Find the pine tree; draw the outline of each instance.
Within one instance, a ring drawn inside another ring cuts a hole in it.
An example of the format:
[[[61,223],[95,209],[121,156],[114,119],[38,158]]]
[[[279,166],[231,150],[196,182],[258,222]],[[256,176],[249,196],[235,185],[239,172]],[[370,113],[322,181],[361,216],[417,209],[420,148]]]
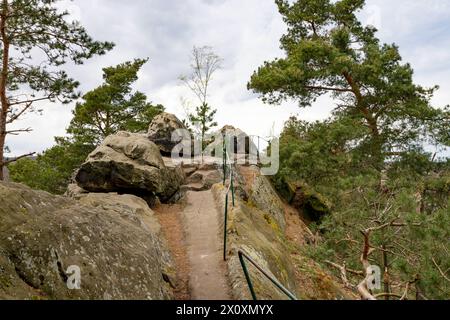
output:
[[[431,128],[439,127],[442,133],[450,131],[449,113],[430,107],[430,100],[437,87],[425,88],[415,84],[413,80],[413,70],[408,63],[403,63],[397,45],[393,44],[381,44],[376,37],[376,29],[371,26],[363,26],[355,14],[365,5],[365,0],[305,0],[297,1],[275,0],[280,12],[289,29],[281,39],[281,46],[287,56],[267,62],[254,73],[248,87],[261,94],[266,102],[277,103],[290,98],[296,99],[302,107],[310,106],[320,95],[331,94],[338,102],[334,112],[335,116],[349,118],[358,126],[365,129],[366,133],[359,143],[367,152],[366,162],[381,173],[385,159],[402,154],[414,145],[418,146],[422,144]]]
[[[78,96],[75,90],[79,84],[58,67],[69,61],[79,64],[95,55],[100,55],[113,48],[113,43],[94,41],[79,23],[67,21],[67,12],[59,13],[55,6],[57,0],[1,0],[0,7],[0,42],[1,46],[0,55],[1,62],[0,83],[0,180],[3,180],[3,167],[17,159],[5,161],[4,156],[5,141],[8,134],[17,134],[31,131],[31,128],[15,129],[8,130],[7,127],[27,113],[38,111],[35,107],[35,103],[39,101],[59,101],[63,103],[67,103]],[[44,55],[43,62],[36,59],[40,57],[39,51]]]
[[[132,86],[138,78],[138,72],[149,59],[134,59],[136,60],[126,62],[113,67],[103,68],[103,75],[104,83],[97,88],[90,91],[83,96],[83,102],[77,104],[73,114],[73,118],[67,131],[77,139],[91,139],[94,144],[98,144],[106,137],[121,130],[133,132],[143,131],[147,129],[154,116],[165,110],[160,104],[155,106],[148,102],[145,94],[139,91],[133,92]]]

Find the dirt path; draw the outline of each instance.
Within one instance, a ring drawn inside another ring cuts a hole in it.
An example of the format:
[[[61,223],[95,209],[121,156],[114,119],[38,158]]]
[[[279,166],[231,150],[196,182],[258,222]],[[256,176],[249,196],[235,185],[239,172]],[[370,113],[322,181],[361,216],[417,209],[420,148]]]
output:
[[[187,251],[190,263],[190,274],[189,281],[191,296],[192,300],[226,300],[231,299],[226,278],[226,266],[222,259],[222,252],[221,250],[222,242],[219,235],[220,234],[218,216],[212,193],[209,189],[208,191],[196,192],[191,191],[187,192],[186,198],[187,204],[183,211],[183,217],[186,237]]]
[[[189,282],[190,266],[187,252],[185,236],[183,224],[182,211],[183,209],[181,205],[166,205],[162,204],[155,208],[154,210],[162,228],[162,230],[167,241],[176,266],[178,281],[176,288],[174,292],[176,300],[190,300],[191,298],[189,286]]]

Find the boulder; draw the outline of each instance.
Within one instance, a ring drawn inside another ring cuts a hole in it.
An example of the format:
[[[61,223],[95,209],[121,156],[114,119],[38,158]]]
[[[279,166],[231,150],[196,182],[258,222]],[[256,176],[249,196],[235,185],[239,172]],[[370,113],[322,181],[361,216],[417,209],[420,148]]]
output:
[[[106,138],[102,144],[88,156],[86,161],[77,172],[75,179],[79,187],[90,192],[115,192],[132,194],[140,196],[152,204],[158,198],[163,201],[168,201],[178,190],[184,179],[184,174],[179,166],[166,166],[159,152],[159,148],[144,135],[125,132],[120,132]]]
[[[173,298],[172,287],[168,281],[173,275],[173,263],[163,238],[160,233],[160,227],[152,211],[143,200],[132,195],[102,194],[89,194],[81,195],[79,200],[56,196],[13,183],[0,183],[0,299],[15,299],[100,300],[149,299],[160,300]]]
[[[221,156],[221,154],[216,155],[217,150],[222,150],[223,144],[223,135],[225,135],[228,146],[230,149],[228,153],[238,155],[247,155],[252,154],[256,156],[257,154],[257,147],[252,141],[251,137],[241,130],[232,126],[225,126],[214,134],[212,139],[207,145],[206,152],[204,153],[214,156]]]
[[[223,176],[219,170],[197,170],[189,176],[186,180],[187,190],[200,191],[209,190],[215,184],[223,181]]]
[[[149,127],[148,132],[148,139],[154,143],[159,147],[160,151],[163,156],[170,156],[174,147],[182,141],[181,137],[178,141],[172,141],[172,135],[175,130],[182,129],[186,130],[186,128],[182,122],[174,115],[169,113],[163,112],[154,118]]]

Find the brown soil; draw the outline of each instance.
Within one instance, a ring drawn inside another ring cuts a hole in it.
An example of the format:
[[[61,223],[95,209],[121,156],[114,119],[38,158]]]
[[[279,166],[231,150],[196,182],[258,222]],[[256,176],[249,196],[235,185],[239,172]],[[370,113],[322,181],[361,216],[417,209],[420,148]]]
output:
[[[178,300],[190,300],[191,298],[189,287],[190,264],[187,252],[186,241],[182,220],[181,213],[183,209],[181,205],[170,205],[162,204],[155,208],[154,210],[162,228],[164,235],[168,242],[169,248],[175,261],[177,272],[177,282],[176,289],[174,289],[175,299]]]
[[[307,244],[307,238],[310,242],[314,242],[314,235],[309,229],[304,221],[300,218],[300,214],[297,210],[286,203],[283,203],[285,212],[286,228],[286,237],[295,244],[299,246],[303,246]]]
[[[209,189],[208,191],[196,192],[189,191],[186,195],[186,206],[183,211],[184,222],[186,237],[187,251],[191,268],[189,285],[192,300],[227,300],[231,299],[226,274],[226,266],[222,259],[222,242],[219,236],[219,214],[216,208],[212,193]]]
[[[295,268],[295,276],[298,287],[301,288],[300,298],[304,299],[321,300],[332,300],[337,298],[344,299],[355,299],[356,297],[354,293],[342,285],[339,280],[326,272],[316,262],[300,253],[300,248],[317,241],[316,237],[307,226],[307,222],[302,219],[300,214],[295,208],[284,202],[286,225],[286,237],[292,243],[296,249],[290,251],[291,258]]]

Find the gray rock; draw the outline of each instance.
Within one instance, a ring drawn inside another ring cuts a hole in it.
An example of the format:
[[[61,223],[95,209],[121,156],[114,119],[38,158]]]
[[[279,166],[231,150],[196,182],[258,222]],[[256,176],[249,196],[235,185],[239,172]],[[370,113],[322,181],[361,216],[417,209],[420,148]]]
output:
[[[95,300],[112,299],[116,300],[129,299],[171,299],[173,296],[171,286],[164,280],[172,276],[173,268],[169,252],[160,234],[160,227],[151,210],[143,200],[131,195],[97,194],[82,195],[79,201],[38,191],[34,191],[22,185],[9,183],[0,183],[0,265],[0,299],[91,299]],[[79,290],[70,290],[66,284],[72,279],[70,270],[80,269],[81,282]]]
[[[88,193],[87,191],[80,187],[75,183],[70,183],[72,184],[69,184],[66,191],[64,195],[68,197],[75,198],[75,199],[80,197],[80,196]]]
[[[266,212],[271,217],[281,230],[285,231],[286,224],[283,203],[281,199],[272,185],[271,182],[267,176],[261,175],[260,170],[257,166],[251,165],[253,166],[237,166],[236,174],[236,178],[240,183],[238,184],[247,186],[245,191],[248,198],[247,201],[253,204],[257,208]]]
[[[157,197],[163,201],[170,199],[178,190],[184,179],[184,175],[180,166],[166,166],[159,152],[159,148],[144,135],[120,132],[106,138],[104,142],[95,150],[91,153],[86,161],[80,168],[76,175],[75,180],[80,187],[90,192],[117,192],[137,195],[147,200],[151,205]]]
[[[174,115],[169,113],[163,112],[154,118],[152,122],[149,127],[148,134],[148,139],[154,143],[158,146],[162,155],[166,156],[170,156],[174,147],[180,143],[182,139],[181,138],[177,141],[172,141],[172,135],[175,130],[182,129],[186,129],[182,122]]]
[[[222,156],[221,152],[223,147],[223,135],[225,135],[226,142],[229,149],[228,151],[230,155],[247,155],[251,154],[257,156],[257,147],[252,141],[251,137],[241,130],[232,126],[225,126],[214,134],[213,135],[213,140],[207,146],[205,153],[209,155],[220,157]],[[218,150],[221,154],[216,154]]]

